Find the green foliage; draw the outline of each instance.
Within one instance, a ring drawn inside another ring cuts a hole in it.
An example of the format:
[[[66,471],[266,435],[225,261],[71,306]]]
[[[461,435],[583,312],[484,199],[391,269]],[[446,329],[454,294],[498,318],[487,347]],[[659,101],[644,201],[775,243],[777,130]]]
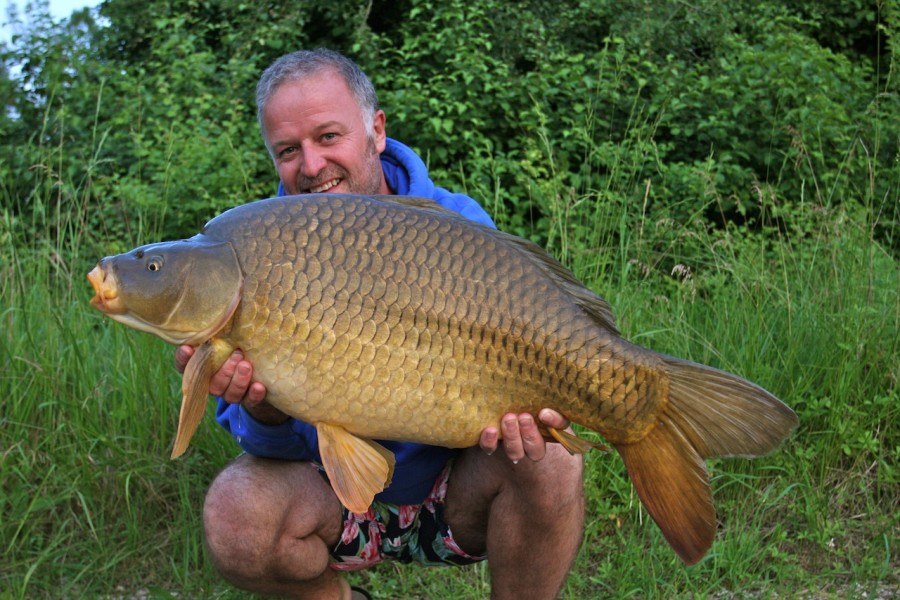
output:
[[[171,463],[166,458],[178,390],[169,348],[88,311],[84,274],[98,257],[153,240],[190,235],[217,211],[274,192],[274,172],[257,131],[253,92],[259,73],[277,56],[296,47],[328,45],[354,56],[375,81],[388,116],[388,133],[422,151],[438,184],[465,191],[482,201],[503,229],[540,241],[611,302],[624,335],[648,347],[737,371],[772,390],[800,413],[800,430],[781,450],[759,461],[721,460],[710,464],[722,531],[709,557],[689,570],[679,565],[637,502],[618,458],[599,454],[589,457],[586,541],[562,597],[851,596],[896,591],[900,446],[896,425],[900,394],[900,238],[900,125],[896,72],[900,12],[893,3],[609,1],[538,2],[385,0],[254,4],[230,0],[105,0],[99,11],[53,23],[44,1],[28,4],[14,39],[2,53],[0,143],[0,393],[6,400],[0,434],[0,598],[130,596],[145,588],[158,597],[243,597],[220,580],[203,555],[199,506],[206,484],[237,450],[228,436],[207,421],[186,461]],[[482,597],[489,593],[488,567],[433,571],[394,565],[354,576],[383,598]]]
[[[656,219],[684,219],[699,214],[714,223],[758,221],[758,189],[771,188],[789,204],[811,195],[824,205],[877,201],[889,222],[897,218],[895,177],[874,178],[880,189],[847,187],[868,169],[895,171],[898,148],[897,91],[890,73],[893,43],[891,5],[827,8],[816,3],[664,2],[567,2],[551,8],[543,2],[501,3],[494,0],[396,3],[351,1],[257,6],[231,0],[109,0],[100,12],[116,26],[98,27],[89,14],[57,27],[39,8],[4,62],[24,65],[14,107],[20,118],[7,122],[7,140],[27,139],[41,129],[44,143],[93,150],[104,139],[96,174],[104,197],[99,208],[109,219],[134,218],[145,208],[164,216],[155,228],[164,236],[187,235],[214,213],[243,199],[267,196],[273,191],[272,172],[253,124],[253,87],[260,71],[286,49],[324,44],[351,53],[373,77],[388,113],[389,133],[422,151],[440,184],[463,188],[483,201],[508,229],[551,245],[553,225],[564,211],[570,221],[586,223],[620,203],[642,202]],[[7,148],[8,162],[26,173],[33,160]],[[32,190],[26,177],[11,196],[21,198]],[[849,32],[846,44],[834,41],[830,27]],[[857,49],[874,35],[881,41],[863,53]],[[721,204],[709,207],[711,184]]]
[[[900,399],[900,324],[898,262],[872,237],[879,216],[861,205],[850,211],[807,203],[789,212],[774,196],[765,196],[761,213],[772,216],[759,232],[735,225],[720,229],[701,218],[659,225],[649,220],[641,204],[620,204],[619,223],[637,222],[636,230],[609,230],[601,220],[589,236],[585,226],[558,228],[555,238],[578,273],[613,304],[622,333],[642,345],[736,371],[771,389],[798,411],[802,424],[791,440],[771,456],[754,461],[718,460],[710,465],[721,528],[711,555],[694,568],[681,567],[635,498],[620,460],[613,454],[592,454],[587,461],[588,515],[585,542],[562,597],[678,597],[722,594],[791,596],[808,589],[843,596],[860,584],[868,594],[895,584],[897,516],[900,512],[900,443],[895,426]],[[216,471],[237,452],[231,439],[207,418],[188,457],[174,463],[167,460],[179,382],[171,366],[171,350],[155,339],[110,322],[87,308],[88,287],[83,278],[98,250],[120,243],[117,230],[96,230],[87,224],[92,188],[62,181],[61,189],[76,190],[51,207],[35,200],[31,214],[14,217],[7,211],[0,222],[0,392],[8,401],[0,432],[0,535],[4,551],[0,566],[0,585],[8,598],[129,595],[148,588],[158,596],[244,597],[219,579],[202,553],[199,512],[202,493]],[[354,576],[383,598],[486,597],[489,589],[488,566],[438,570],[392,565]],[[597,269],[597,253],[582,245],[587,238],[603,244],[607,268]],[[684,247],[705,256],[704,262],[663,267],[684,257]],[[17,235],[16,219],[26,216],[36,238]]]
[[[92,19],[53,24],[44,6],[30,7],[30,26],[3,56],[5,64],[22,65],[17,100],[12,107],[17,116],[3,132],[2,163],[10,166],[8,173],[32,173],[31,177],[7,179],[9,206],[22,211],[21,199],[31,195],[39,157],[18,151],[18,140],[31,139],[40,130],[39,146],[65,146],[69,155],[80,152],[82,161],[94,160],[92,178],[96,218],[117,227],[133,243],[136,222],[141,235],[180,237],[193,233],[216,212],[245,200],[273,195],[272,168],[256,128],[254,89],[260,71],[286,49],[319,42],[332,43],[356,29],[330,28],[325,36],[304,25],[309,19],[345,23],[347,11],[365,15],[356,3],[334,3],[323,9],[313,8],[319,3],[284,5],[261,11],[252,5],[235,2],[106,2],[100,13],[116,25],[98,28]]]
[[[825,4],[812,0],[785,0],[783,9],[784,13],[797,15],[803,34],[809,35],[825,48],[861,54],[870,58],[876,58],[879,52],[883,51],[884,37],[878,26],[883,11],[891,10],[891,2],[874,2],[863,0],[851,0],[838,3]]]
[[[615,204],[640,202],[656,220],[702,217],[720,225],[729,220],[759,226],[759,189],[771,189],[789,204],[804,196],[824,205],[877,201],[890,223],[896,218],[897,192],[890,179],[875,178],[877,189],[846,184],[863,181],[869,169],[896,171],[898,127],[889,117],[897,101],[896,91],[886,80],[882,54],[863,61],[856,52],[838,53],[808,35],[809,25],[785,7],[767,4],[753,8],[735,2],[699,4],[633,2],[625,3],[564,3],[549,19],[539,3],[522,3],[513,10],[493,2],[410,3],[411,20],[377,37],[378,43],[359,42],[354,48],[380,88],[392,134],[413,144],[426,156],[438,180],[453,182],[482,200],[508,229],[552,245],[552,226],[564,212],[569,223],[591,224],[601,214],[618,214]],[[610,199],[611,188],[623,195]]]

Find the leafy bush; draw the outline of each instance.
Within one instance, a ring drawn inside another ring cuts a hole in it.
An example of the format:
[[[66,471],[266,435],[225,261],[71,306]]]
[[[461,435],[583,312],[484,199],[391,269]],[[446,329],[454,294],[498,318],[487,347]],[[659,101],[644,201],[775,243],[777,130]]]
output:
[[[508,229],[551,244],[560,222],[588,224],[608,207],[637,201],[658,219],[686,219],[701,214],[713,223],[759,221],[758,189],[772,188],[783,202],[877,203],[890,221],[896,218],[894,177],[876,178],[876,188],[852,188],[857,172],[894,170],[899,138],[896,85],[886,75],[893,46],[891,7],[850,9],[797,1],[750,6],[740,2],[566,2],[552,8],[537,0],[512,5],[494,0],[360,4],[349,0],[323,5],[311,2],[256,7],[232,0],[109,0],[100,10],[111,26],[98,26],[87,12],[57,27],[38,4],[22,37],[5,54],[5,63],[24,65],[14,82],[16,119],[4,121],[4,162],[27,174],[30,159],[8,145],[40,131],[42,145],[62,145],[96,164],[91,176],[99,183],[98,210],[113,219],[139,219],[143,209],[163,216],[156,228],[165,236],[188,234],[213,213],[246,199],[271,195],[274,177],[254,125],[253,89],[260,71],[281,53],[300,46],[328,45],[352,54],[374,79],[389,117],[389,133],[420,149],[441,185],[464,188],[484,202]],[[28,178],[7,184],[10,204],[32,193]],[[849,32],[847,44],[825,43],[831,26]],[[884,42],[864,53],[858,46],[874,34]]]
[[[30,4],[17,38],[2,51],[0,141],[0,390],[7,403],[0,425],[0,589],[4,598],[158,595],[237,598],[203,557],[199,501],[211,477],[236,452],[230,436],[208,423],[185,463],[165,458],[178,384],[169,348],[88,312],[85,273],[96,258],[156,239],[189,236],[214,212],[274,191],[274,174],[256,129],[252,89],[261,70],[287,49],[324,44],[355,56],[376,82],[389,117],[388,132],[421,150],[439,184],[464,190],[483,202],[503,228],[540,241],[613,304],[621,331],[643,345],[741,372],[784,398],[800,414],[801,428],[779,452],[751,464],[712,465],[721,534],[708,558],[687,570],[677,563],[635,501],[621,463],[600,454],[587,458],[589,515],[584,547],[563,596],[663,597],[888,595],[896,589],[900,443],[895,425],[900,391],[898,276],[899,112],[895,72],[900,14],[892,3],[606,0],[500,2],[496,0],[249,3],[232,0],[105,0],[100,25],[85,11],[65,23],[52,23],[43,1]],[[481,597],[489,594],[486,567],[424,571],[414,566],[393,565],[354,576],[385,597]]]

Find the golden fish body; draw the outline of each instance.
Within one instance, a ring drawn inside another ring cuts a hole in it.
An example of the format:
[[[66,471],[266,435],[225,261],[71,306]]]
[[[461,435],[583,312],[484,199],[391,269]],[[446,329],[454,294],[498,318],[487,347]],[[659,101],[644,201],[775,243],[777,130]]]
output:
[[[651,352],[618,336],[610,307],[535,244],[471,222],[428,201],[410,198],[309,195],[265,200],[240,206],[214,218],[194,239],[147,245],[127,254],[102,260],[89,277],[98,292],[92,303],[113,318],[176,343],[201,345],[185,372],[185,396],[174,455],[183,452],[203,411],[209,379],[233,349],[240,348],[254,366],[255,377],[267,386],[267,401],[284,412],[318,427],[322,460],[338,496],[350,509],[361,513],[391,477],[392,457],[371,438],[420,442],[451,447],[475,446],[484,427],[498,425],[503,414],[552,408],[604,437],[620,451],[640,496],[672,545],[687,563],[698,561],[711,543],[716,526],[703,458],[733,454],[754,455],[774,449],[796,423],[796,416],[770,393],[732,374]],[[584,451],[588,446],[565,432],[549,431],[573,451]]]
[[[243,298],[235,314],[232,329],[219,335],[244,351],[268,389],[268,400],[289,414],[312,423],[327,421],[366,437],[413,441],[453,447],[474,446],[485,426],[497,425],[502,414],[556,408],[572,419],[602,433],[611,443],[632,441],[648,427],[665,396],[651,388],[667,383],[652,354],[629,344],[610,331],[612,319],[602,299],[594,298],[607,323],[582,309],[558,277],[548,275],[544,255],[534,255],[526,243],[433,209],[398,210],[396,203],[340,198],[321,201],[279,201],[221,217],[208,224],[204,236],[232,241],[245,274]]]

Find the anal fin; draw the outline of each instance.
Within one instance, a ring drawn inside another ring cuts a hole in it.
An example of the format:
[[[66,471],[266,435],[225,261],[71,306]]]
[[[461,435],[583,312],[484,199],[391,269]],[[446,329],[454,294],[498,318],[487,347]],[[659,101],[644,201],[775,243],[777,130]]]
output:
[[[319,450],[326,473],[336,494],[343,505],[355,513],[366,513],[374,497],[389,485],[393,474],[395,459],[391,452],[376,442],[359,437],[338,426],[325,423],[316,423],[319,442]]]
[[[583,454],[588,452],[593,449],[604,451],[609,451],[609,448],[600,444],[592,442],[567,431],[550,427],[546,427],[546,431],[554,440],[558,442],[571,454]]]

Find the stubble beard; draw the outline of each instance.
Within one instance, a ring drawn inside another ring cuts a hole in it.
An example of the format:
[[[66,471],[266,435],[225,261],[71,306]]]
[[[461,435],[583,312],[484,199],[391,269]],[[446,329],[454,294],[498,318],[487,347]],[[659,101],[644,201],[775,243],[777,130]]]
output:
[[[382,164],[373,138],[368,136],[362,172],[358,178],[351,177],[347,170],[337,165],[331,165],[325,172],[314,179],[302,177],[297,181],[297,189],[306,190],[319,186],[326,182],[340,178],[347,186],[347,194],[374,195],[381,193],[383,174]]]

